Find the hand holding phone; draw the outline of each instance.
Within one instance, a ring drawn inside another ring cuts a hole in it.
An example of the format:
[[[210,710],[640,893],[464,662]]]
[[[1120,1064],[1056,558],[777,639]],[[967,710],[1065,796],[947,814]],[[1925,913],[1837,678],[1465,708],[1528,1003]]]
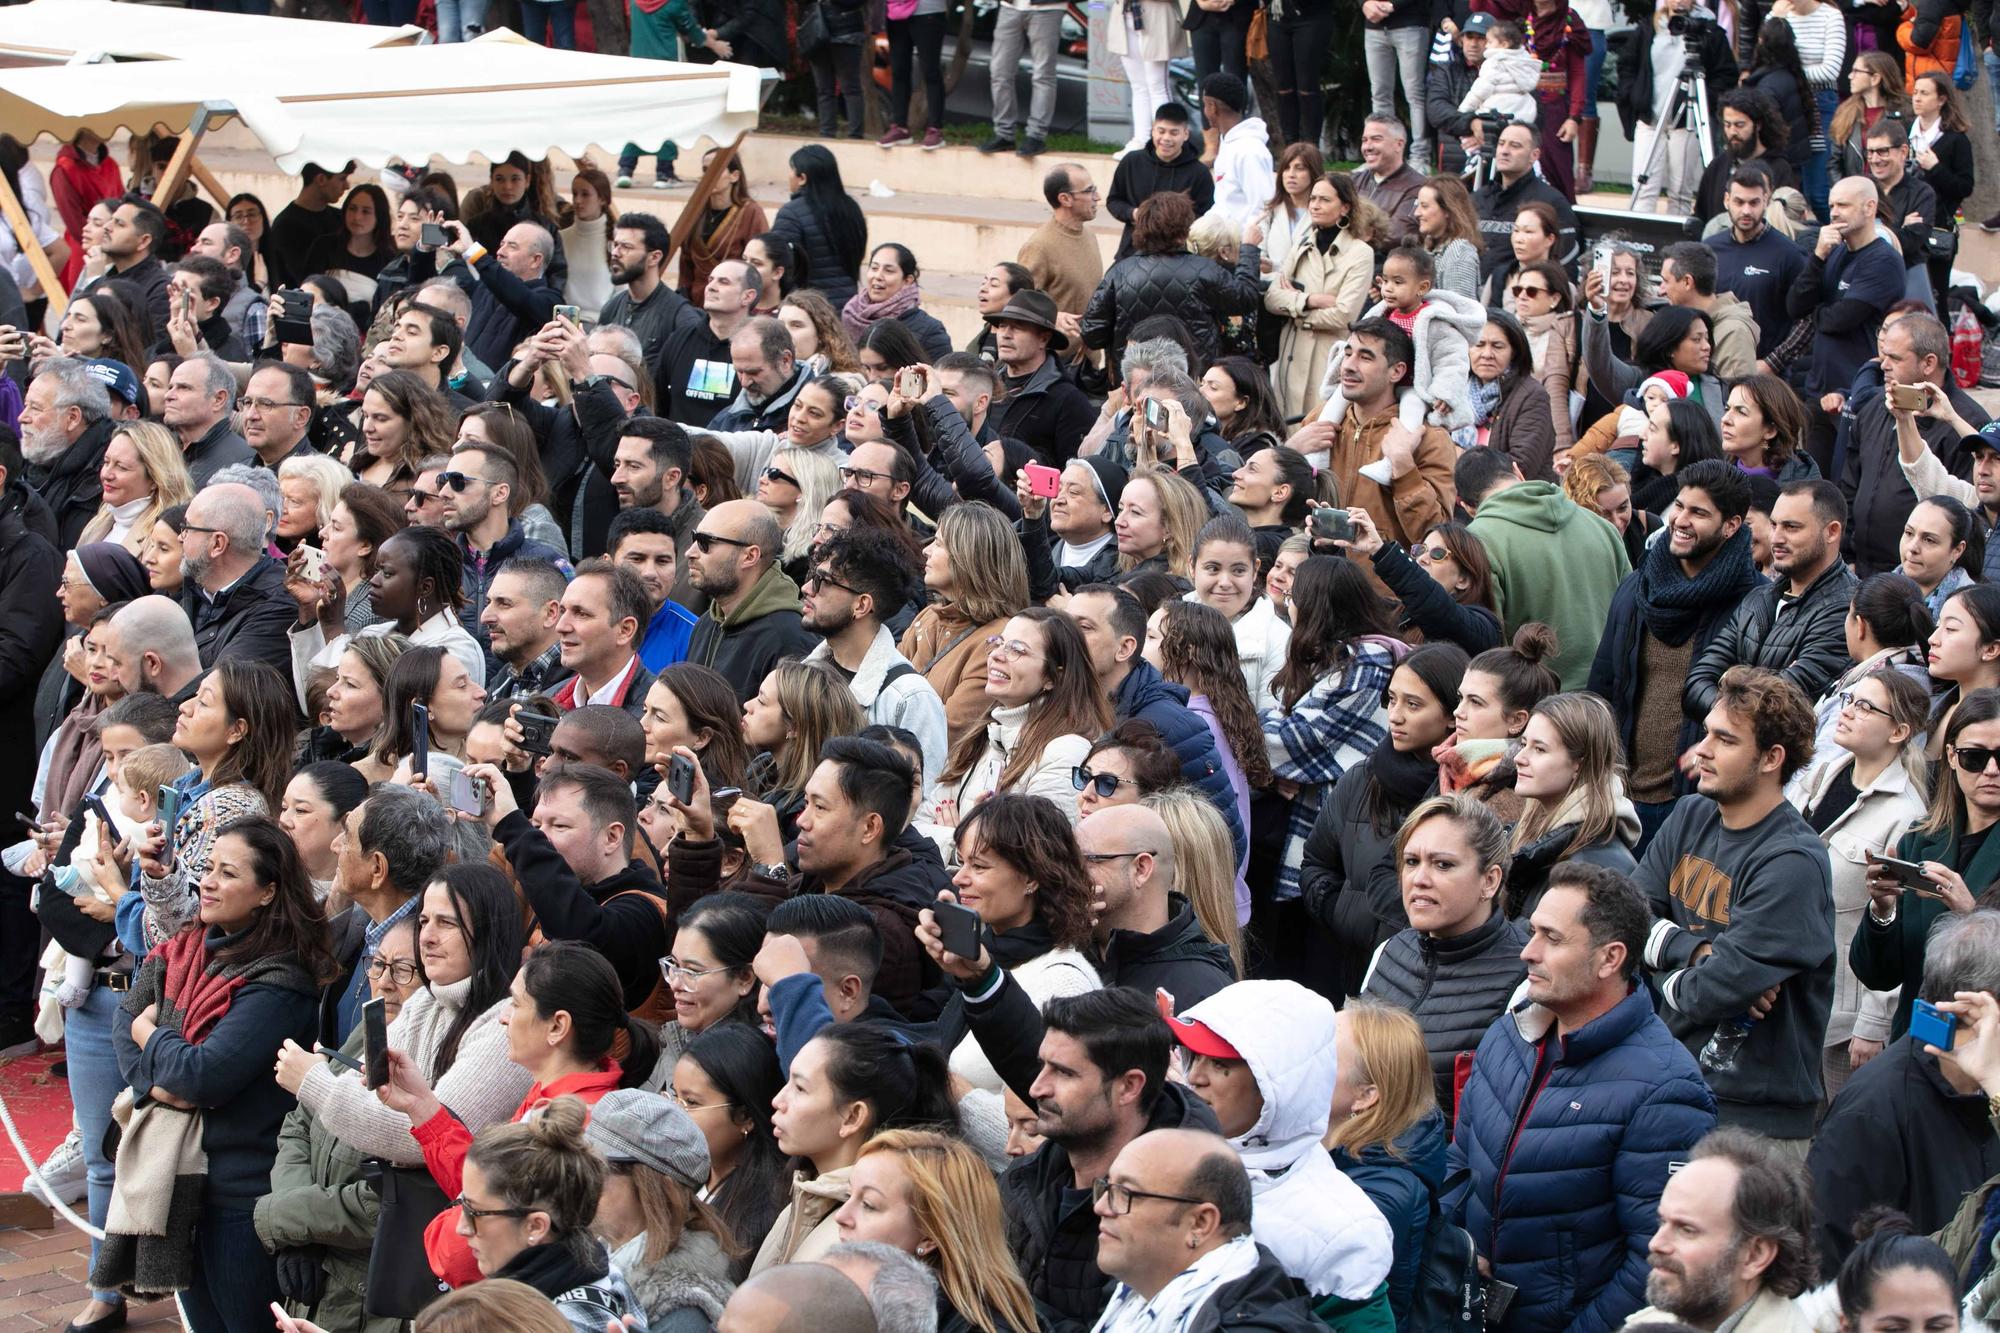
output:
[[[432,249],[444,247],[450,245],[450,236],[443,226],[435,222],[427,221],[421,224],[419,243],[423,248]]]
[[[664,779],[671,797],[680,805],[687,806],[693,802],[696,783],[695,763],[682,755],[674,754],[669,760]]]
[[[981,919],[976,912],[959,904],[939,899],[931,908],[939,929],[941,941],[946,951],[968,961],[975,961],[980,953]]]
[[[1919,1046],[1927,1044],[1943,1051],[1952,1050],[1955,1041],[1958,1023],[1957,1015],[1942,1011],[1933,1003],[1918,997],[1914,1002],[1908,1030],[1910,1036]]]
[[[429,760],[429,708],[421,703],[412,703],[410,707],[412,740],[410,760],[412,778],[428,778]]]
[[[389,1074],[386,1005],[385,998],[375,997],[364,1002],[362,1015],[364,1028],[364,1086],[372,1090],[381,1087],[388,1082]]]
[[[1345,509],[1328,506],[1313,509],[1311,517],[1311,534],[1314,540],[1342,542],[1350,540],[1353,534],[1352,519]]]
[[[927,382],[926,368],[921,366],[910,366],[898,371],[895,380],[895,392],[900,396],[913,402],[921,400],[924,395]]]
[[[518,747],[530,755],[544,757],[551,753],[551,736],[560,718],[552,715],[518,709],[512,718],[519,726],[522,736]]]
[[[1061,473],[1058,469],[1037,463],[1028,463],[1023,466],[1022,470],[1032,494],[1045,498],[1053,498],[1059,493]]]
[[[483,819],[486,814],[491,793],[484,779],[472,776],[462,767],[453,773],[450,785],[449,803],[452,809],[473,819]]]

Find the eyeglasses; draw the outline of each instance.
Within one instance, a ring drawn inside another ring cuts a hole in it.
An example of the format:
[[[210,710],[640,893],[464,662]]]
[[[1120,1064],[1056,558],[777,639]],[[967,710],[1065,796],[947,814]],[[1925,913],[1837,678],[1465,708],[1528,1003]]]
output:
[[[852,586],[838,580],[825,570],[813,569],[801,583],[801,587],[831,587],[846,591],[853,595],[858,595],[858,591]]]
[[[438,479],[440,486],[449,488],[452,492],[463,493],[471,484],[491,485],[488,480],[480,476],[455,472],[444,472],[439,474]],[[442,498],[442,490],[438,495]]]
[[[800,489],[800,484],[795,477],[774,466],[764,468],[762,478],[768,481],[784,483]]]
[[[871,485],[878,481],[887,479],[886,475],[870,470],[843,466],[837,470],[843,484],[857,484],[861,486]]]
[[[1190,1204],[1199,1204],[1207,1201],[1189,1196],[1139,1190],[1113,1182],[1102,1176],[1091,1183],[1092,1206],[1108,1200],[1108,1215],[1115,1217],[1127,1216],[1130,1212],[1134,1201],[1140,1199],[1150,1199]]]
[[[1028,645],[1020,641],[1010,641],[1001,636],[996,635],[986,637],[985,643],[989,651],[989,658],[998,661],[1003,662],[1023,657],[1040,657],[1044,655],[1033,652]]]
[[[689,540],[705,554],[711,551],[713,544],[720,543],[739,548],[754,547],[755,543],[741,540],[709,532],[697,531]]]
[[[697,1106],[689,1105],[676,1090],[668,1088],[663,1090],[663,1095],[686,1112],[693,1113],[710,1109],[733,1109],[736,1103],[708,1103]]]
[[[241,397],[236,400],[236,409],[246,411],[254,409],[260,412],[271,412],[279,409],[300,408],[310,406],[308,404],[262,398]]]
[[[198,533],[215,533],[224,531],[218,528],[200,526],[185,522],[181,530],[183,534],[191,532]]]
[[[387,975],[391,981],[400,986],[408,986],[418,979],[419,974],[416,964],[412,961],[406,960],[390,961],[377,956],[369,960],[366,967],[367,975],[372,979]]]
[[[707,968],[691,968],[670,957],[660,959],[659,963],[663,977],[671,986],[677,978],[691,983],[700,981],[708,976],[733,970],[720,965]]]
[[[1517,298],[1526,295],[1551,295],[1551,289],[1544,286],[1529,286],[1522,284],[1515,284],[1510,286],[1508,290]]]
[[[1893,157],[1906,151],[1901,148],[1885,146],[1881,147],[1868,146],[1864,151],[1867,157]]]
[[[1953,754],[1956,762],[1961,771],[1977,774],[1986,772],[1996,761],[2000,761],[2000,748],[1993,748],[1973,746],[1953,747]]]
[[[1888,711],[1861,697],[1854,691],[1843,691],[1837,697],[1842,708],[1851,708],[1858,711],[1886,718],[1891,716]]]
[[[815,524],[813,531],[813,538],[815,543],[846,533],[850,529],[846,526],[822,521]]]
[[[883,405],[859,395],[847,395],[843,400],[843,411],[852,411],[859,407],[877,415],[881,413]],[[848,470],[842,468],[843,474]]]
[[[1135,780],[1108,773],[1096,773],[1083,766],[1074,766],[1071,771],[1072,787],[1080,793],[1093,786],[1099,798],[1108,799],[1114,796],[1121,785],[1137,785]]]
[[[1081,853],[1082,859],[1091,864],[1098,864],[1133,858],[1146,852],[1138,850],[1120,852],[1099,852]]]
[[[466,1219],[472,1223],[476,1229],[479,1220],[486,1217],[508,1217],[518,1219],[527,1217],[535,1210],[522,1208],[500,1208],[484,1209],[476,1207],[469,1199],[462,1195],[452,1201]]]

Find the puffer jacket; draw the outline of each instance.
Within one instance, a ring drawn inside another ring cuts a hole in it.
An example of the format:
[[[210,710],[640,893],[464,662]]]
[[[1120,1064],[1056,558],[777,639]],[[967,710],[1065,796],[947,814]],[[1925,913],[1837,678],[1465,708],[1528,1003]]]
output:
[[[1389,1282],[1390,1309],[1399,1329],[1406,1327],[1416,1280],[1425,1257],[1430,1213],[1444,1180],[1447,1138],[1444,1114],[1434,1106],[1394,1141],[1394,1150],[1380,1144],[1367,1145],[1357,1154],[1335,1147],[1331,1157],[1342,1174],[1359,1186],[1380,1211],[1391,1230],[1395,1251]]]
[[[1240,865],[1247,853],[1248,833],[1236,808],[1237,794],[1207,724],[1187,707],[1188,690],[1168,682],[1152,664],[1139,658],[1112,696],[1112,705],[1118,720],[1137,719],[1150,723],[1180,760],[1183,778],[1202,791],[1229,824],[1235,859]]]
[[[859,257],[849,263],[838,253],[824,220],[801,195],[796,194],[778,209],[772,224],[772,231],[803,249],[812,286],[826,296],[838,312],[858,289]]]
[[[1390,938],[1378,951],[1361,993],[1410,1011],[1422,1030],[1432,1069],[1439,1106],[1452,1115],[1455,1068],[1459,1055],[1475,1050],[1494,1019],[1504,1012],[1527,972],[1521,956],[1528,933],[1496,906],[1488,920],[1469,932],[1448,939],[1433,938],[1411,927]]]
[[[1257,246],[1241,245],[1235,269],[1227,269],[1211,258],[1190,253],[1134,254],[1113,264],[1095,291],[1081,320],[1082,341],[1088,348],[1109,350],[1112,365],[1119,364],[1132,328],[1150,315],[1175,315],[1188,327],[1201,360],[1205,363],[1216,356],[1219,321],[1226,316],[1250,313],[1260,300],[1260,256]]]
[[[1731,666],[1748,665],[1776,671],[1796,685],[1808,700],[1816,699],[1849,664],[1844,623],[1859,580],[1836,558],[1780,618],[1777,614],[1782,584],[1774,579],[1750,590],[1709,643],[1696,655],[1683,696],[1684,714],[1693,719],[1703,718],[1714,704],[1721,676]]]
[[[752,1276],[772,1266],[816,1261],[841,1240],[833,1216],[849,1197],[851,1168],[843,1167],[809,1178],[801,1174],[794,1174],[790,1202],[781,1212],[757,1254],[750,1271]]]
[[[1184,1012],[1184,1019],[1200,1022],[1235,1048],[1247,1064],[1263,1099],[1258,1119],[1246,1134],[1231,1140],[1249,1173],[1253,1196],[1253,1233],[1319,1306],[1331,1299],[1345,1303],[1387,1300],[1386,1286],[1395,1247],[1388,1223],[1358,1185],[1338,1171],[1323,1146],[1336,1074],[1335,1011],[1329,1001],[1293,981],[1254,980],[1235,983]]]
[[[1658,1017],[1647,989],[1640,985],[1613,1009],[1566,1036],[1554,1032],[1554,1015],[1531,1003],[1498,1018],[1480,1043],[1462,1099],[1446,1167],[1471,1173],[1446,1201],[1498,1278],[1519,1288],[1501,1326],[1503,1333],[1610,1333],[1646,1303],[1647,1246],[1657,1227],[1657,1203],[1670,1171],[1716,1123],[1715,1103],[1693,1058]]]
[[[959,819],[989,796],[1000,792],[999,780],[1021,737],[1032,704],[992,708],[985,726],[986,744],[981,754],[962,775],[941,780],[930,789],[912,822],[912,827],[935,840],[944,856],[951,857],[955,824],[936,821],[941,801],[955,802]],[[1051,738],[1039,755],[1034,756],[1027,771],[1007,790],[1019,794],[1042,796],[1051,801],[1073,824],[1079,817],[1076,795],[1070,771],[1086,759],[1092,738],[1069,733]]]
[[[1622,794],[1618,797],[1617,827],[1614,836],[1571,853],[1566,850],[1580,827],[1574,822],[1558,823],[1538,838],[1515,851],[1510,863],[1507,887],[1507,911],[1517,922],[1529,919],[1547,886],[1550,873],[1559,862],[1574,861],[1603,866],[1629,878],[1638,864],[1631,851],[1641,832],[1635,808]]]

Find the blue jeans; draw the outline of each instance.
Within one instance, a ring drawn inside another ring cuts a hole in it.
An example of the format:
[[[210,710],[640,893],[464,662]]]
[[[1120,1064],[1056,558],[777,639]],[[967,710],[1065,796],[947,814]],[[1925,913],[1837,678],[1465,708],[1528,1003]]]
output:
[[[125,995],[96,985],[81,1005],[65,1011],[65,1045],[69,1087],[87,1169],[89,1220],[101,1230],[108,1213],[114,1178],[114,1164],[102,1154],[105,1136],[111,1123],[112,1102],[126,1085],[119,1073],[111,1036],[114,1012]],[[93,1298],[114,1304],[125,1299],[116,1291],[92,1291]],[[94,1268],[99,1246],[93,1239],[90,1259]]]
[[[274,1262],[255,1232],[253,1207],[226,1207],[205,1201],[196,1226],[194,1264],[191,1284],[181,1297],[189,1327],[196,1333],[269,1333],[272,1323],[270,1304],[280,1299]]]
[[[1996,133],[2000,133],[2000,57],[1989,47],[1983,54],[1983,62],[1995,105],[1995,115]]]
[[[1803,191],[1816,216],[1822,219],[1829,218],[1830,168],[1831,152],[1829,148],[1812,152],[1805,163],[1802,184]],[[1813,94],[1822,130],[1822,137],[1826,137],[1840,99],[1836,90],[1815,90]],[[2000,90],[2000,75],[1995,75],[1995,87]]]
[[[488,0],[435,0],[439,44],[468,41],[483,33]]]
[[[520,7],[524,36],[539,44],[567,50],[575,50],[575,0],[521,0]]]
[[[1585,79],[1586,85],[1586,105],[1581,119],[1599,119],[1598,109],[1601,73],[1607,58],[1607,36],[1603,30],[1591,29],[1590,34],[1592,41],[1592,51],[1586,59]]]
[[[1633,851],[1634,858],[1642,858],[1646,849],[1675,806],[1674,799],[1666,802],[1652,803],[1635,802],[1634,807],[1641,825],[1641,835]]]

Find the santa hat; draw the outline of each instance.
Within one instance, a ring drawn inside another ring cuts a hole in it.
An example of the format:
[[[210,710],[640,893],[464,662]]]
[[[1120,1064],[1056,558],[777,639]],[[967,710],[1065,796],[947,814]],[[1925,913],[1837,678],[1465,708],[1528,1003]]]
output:
[[[1639,386],[1638,397],[1643,400],[1647,388],[1656,385],[1665,389],[1671,399],[1687,398],[1691,382],[1684,373],[1672,370],[1665,370],[1651,375]]]

